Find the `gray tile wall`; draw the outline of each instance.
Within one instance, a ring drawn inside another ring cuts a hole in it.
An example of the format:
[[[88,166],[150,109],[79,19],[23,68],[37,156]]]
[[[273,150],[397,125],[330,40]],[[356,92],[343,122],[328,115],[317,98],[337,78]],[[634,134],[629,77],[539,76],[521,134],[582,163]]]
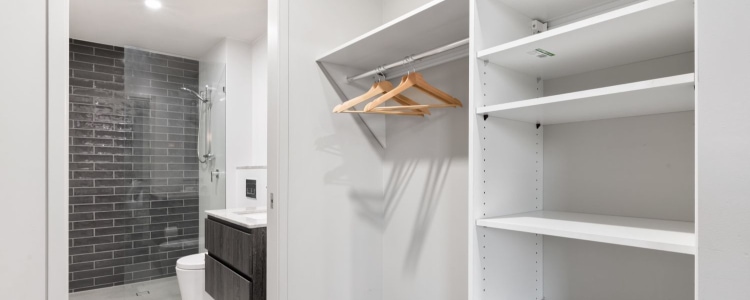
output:
[[[198,114],[195,97],[178,89],[184,86],[198,90],[198,61],[77,40],[70,40],[70,191],[69,290],[73,292],[172,276],[177,258],[198,252],[198,164],[196,152],[198,125]]]

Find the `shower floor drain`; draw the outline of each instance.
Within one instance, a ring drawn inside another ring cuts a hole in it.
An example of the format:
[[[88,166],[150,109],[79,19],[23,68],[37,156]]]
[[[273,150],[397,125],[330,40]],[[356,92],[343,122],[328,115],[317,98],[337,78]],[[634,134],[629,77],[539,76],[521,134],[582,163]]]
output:
[[[139,291],[141,292],[136,292],[136,296],[145,296],[150,294],[150,291]]]

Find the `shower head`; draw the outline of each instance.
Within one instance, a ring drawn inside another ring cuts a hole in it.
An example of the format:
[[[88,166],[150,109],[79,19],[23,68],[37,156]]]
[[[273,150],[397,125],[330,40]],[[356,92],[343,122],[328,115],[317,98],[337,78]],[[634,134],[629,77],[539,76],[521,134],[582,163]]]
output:
[[[180,88],[185,91],[189,92],[193,94],[202,102],[208,102],[208,100],[204,99],[204,97],[200,94],[197,92],[185,87]]]

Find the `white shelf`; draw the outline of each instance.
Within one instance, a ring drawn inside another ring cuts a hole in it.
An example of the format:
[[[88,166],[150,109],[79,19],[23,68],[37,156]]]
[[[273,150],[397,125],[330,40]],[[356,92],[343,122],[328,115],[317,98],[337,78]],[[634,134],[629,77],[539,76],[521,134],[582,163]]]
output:
[[[539,123],[545,125],[645,115],[695,110],[694,97],[694,73],[681,75],[613,86],[564,94],[477,108],[477,114],[487,114],[491,116],[531,123]]]
[[[469,34],[469,13],[467,3],[463,1],[447,0],[435,0],[407,14],[381,26],[340,46],[317,60],[321,62],[342,65],[363,70],[371,70],[383,65],[402,60],[407,56],[417,54],[468,38]]]
[[[685,0],[649,0],[556,28],[534,35],[480,51],[477,57],[507,68],[544,79],[548,79],[595,70],[682,53],[693,51],[694,7],[693,1]],[[528,54],[536,49],[542,49],[555,54],[555,56],[541,58]]]
[[[496,218],[483,219],[477,220],[477,226],[531,233],[627,246],[687,254],[695,254],[695,244],[694,223],[673,221],[588,214],[549,211],[536,211]]]

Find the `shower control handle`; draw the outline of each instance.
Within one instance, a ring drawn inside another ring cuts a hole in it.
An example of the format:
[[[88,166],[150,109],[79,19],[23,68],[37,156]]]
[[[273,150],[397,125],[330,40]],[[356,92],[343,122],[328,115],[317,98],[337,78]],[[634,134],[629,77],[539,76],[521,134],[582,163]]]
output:
[[[226,172],[220,172],[220,170],[219,169],[215,169],[217,170],[211,172],[211,174],[210,179],[211,177],[211,182],[213,182],[214,176],[215,176],[217,180],[219,179],[220,175],[220,174],[224,174]]]

